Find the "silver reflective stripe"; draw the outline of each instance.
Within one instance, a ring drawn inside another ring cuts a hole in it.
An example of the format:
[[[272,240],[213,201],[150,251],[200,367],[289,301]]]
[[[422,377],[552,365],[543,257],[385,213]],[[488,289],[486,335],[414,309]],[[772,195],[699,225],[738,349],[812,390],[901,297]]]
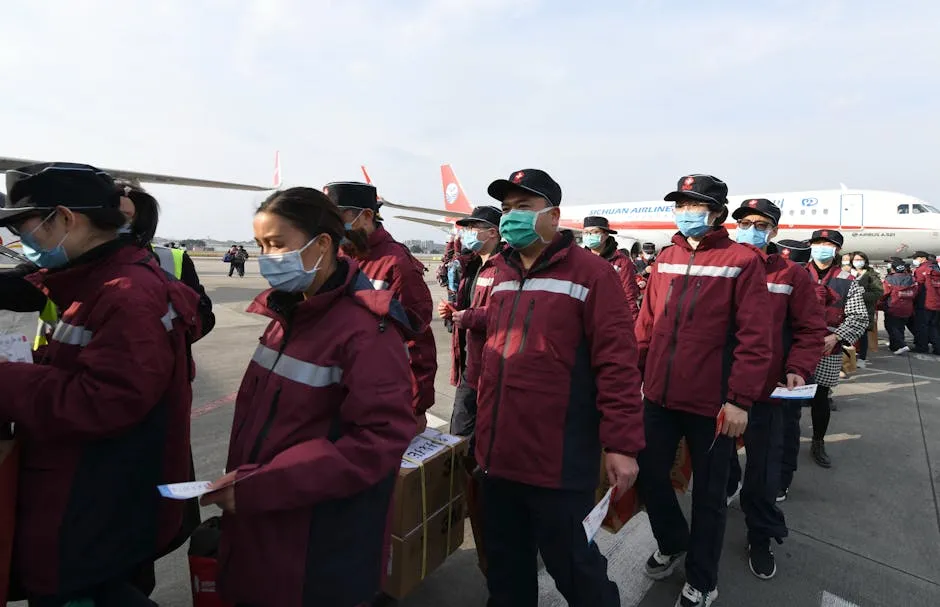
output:
[[[158,259],[160,267],[169,274],[175,275],[175,264],[172,252],[169,248],[154,246],[153,250]]]
[[[565,295],[584,302],[589,294],[589,289],[582,285],[570,281],[550,278],[535,278],[524,281],[522,290],[527,291],[542,291]],[[519,289],[520,285],[519,281],[509,281],[498,284],[493,290],[494,294],[503,291],[515,291]]]
[[[788,295],[792,294],[793,288],[791,285],[776,283],[769,283],[768,281],[767,286],[769,293],[783,294]]]
[[[177,318],[178,314],[172,304],[169,304],[168,311],[166,314],[161,317],[161,321],[168,332],[173,329],[173,319]]]
[[[268,370],[284,378],[312,387],[324,387],[340,383],[342,376],[342,370],[339,366],[326,367],[303,361],[283,354],[278,359],[278,354],[275,350],[259,344],[253,356],[253,361]]]
[[[373,279],[371,282],[374,289],[379,290],[386,290],[389,288],[389,284],[387,282],[377,279]]]
[[[53,340],[63,344],[84,347],[89,344],[93,336],[93,332],[87,329],[83,326],[78,326],[59,321],[57,324],[52,336]]]
[[[492,286],[494,280],[493,277],[482,277],[477,279],[476,284],[477,287],[488,287]]]
[[[736,278],[742,271],[741,267],[727,266],[715,266],[693,265],[691,267],[686,264],[657,263],[656,266],[659,273],[675,274],[695,276],[721,277],[724,278]]]

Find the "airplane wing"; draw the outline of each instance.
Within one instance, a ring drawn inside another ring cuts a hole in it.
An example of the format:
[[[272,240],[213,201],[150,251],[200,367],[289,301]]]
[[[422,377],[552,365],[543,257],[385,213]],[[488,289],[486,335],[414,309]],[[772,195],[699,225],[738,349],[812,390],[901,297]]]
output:
[[[404,210],[412,212],[426,213],[438,216],[439,217],[453,217],[458,219],[463,218],[467,218],[471,216],[469,213],[463,213],[451,211],[446,211],[442,209],[434,209],[423,207],[404,205],[391,202],[384,198],[380,198],[382,204],[392,208]]]
[[[452,232],[454,229],[454,224],[446,222],[431,219],[402,216],[394,216],[395,219],[400,219],[439,228],[447,232]]]
[[[100,167],[114,177],[134,182],[210,188],[250,191],[270,191],[278,186],[261,186],[218,181],[164,175]],[[0,172],[4,172],[30,164],[35,164],[42,161],[5,157],[0,157]]]

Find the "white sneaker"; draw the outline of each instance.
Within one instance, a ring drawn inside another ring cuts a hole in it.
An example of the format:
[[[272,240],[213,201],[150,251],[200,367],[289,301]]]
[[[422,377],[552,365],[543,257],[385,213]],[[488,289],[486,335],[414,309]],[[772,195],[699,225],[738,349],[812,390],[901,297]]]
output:
[[[676,602],[674,607],[709,607],[714,604],[718,596],[718,592],[717,588],[705,594],[686,583]]]
[[[867,365],[867,361],[859,359],[856,362],[858,368],[863,368],[861,369],[867,368],[868,364]]]
[[[902,355],[907,353],[910,351],[910,347],[909,347],[905,345],[892,353],[895,355]]]

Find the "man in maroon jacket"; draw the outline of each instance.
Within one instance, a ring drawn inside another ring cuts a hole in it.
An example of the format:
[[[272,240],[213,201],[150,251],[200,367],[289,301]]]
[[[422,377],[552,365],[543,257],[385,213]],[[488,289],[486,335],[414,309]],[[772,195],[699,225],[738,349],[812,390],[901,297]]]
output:
[[[726,486],[735,438],[743,433],[748,423],[748,409],[764,395],[766,378],[770,374],[772,333],[765,316],[770,304],[763,264],[752,248],[732,242],[722,224],[727,216],[727,185],[713,176],[696,174],[680,178],[677,189],[664,198],[675,202],[678,231],[671,246],[663,249],[651,271],[637,326],[640,363],[644,376],[646,449],[640,454],[639,492],[647,509],[658,548],[645,564],[648,576],[661,580],[672,573],[685,553],[687,581],[676,604],[683,607],[711,605],[717,596],[717,577],[726,520]],[[691,454],[695,490],[693,495],[691,536],[669,478],[679,441],[684,436]]]
[[[424,431],[426,424],[426,412],[434,403],[434,382],[437,369],[436,345],[430,324],[433,311],[433,303],[429,289],[424,279],[424,267],[405,246],[394,240],[382,225],[378,214],[380,203],[373,185],[355,182],[333,182],[324,187],[324,191],[341,210],[347,233],[347,241],[342,244],[342,252],[356,259],[360,269],[372,282],[376,290],[390,290],[403,306],[418,338],[408,343],[411,367],[415,382],[414,395],[414,411],[419,423],[418,432]]]
[[[583,220],[583,243],[587,249],[607,260],[618,274],[626,296],[632,318],[636,320],[638,313],[639,290],[634,263],[625,253],[617,248],[617,240],[612,236],[618,232],[610,228],[607,218],[599,216],[589,216]]]
[[[816,299],[814,285],[802,267],[780,255],[776,246],[770,242],[776,235],[781,210],[768,199],[745,200],[732,216],[737,221],[736,242],[755,247],[764,265],[771,306],[767,311],[766,321],[772,328],[772,366],[761,398],[751,408],[744,437],[747,459],[740,496],[748,532],[749,565],[753,574],[762,579],[771,579],[777,571],[770,538],[780,543],[788,534],[785,518],[776,501],[779,485],[783,447],[784,400],[769,398],[779,384],[791,389],[804,385],[810,380],[821,357],[826,331],[823,308]],[[729,487],[737,487],[742,475],[736,450],[731,457],[732,477]]]
[[[620,606],[618,588],[607,576],[605,559],[579,524],[593,507],[602,449],[605,456],[607,477],[620,496],[633,485],[637,472],[635,456],[643,448],[642,413],[633,324],[622,287],[606,261],[578,247],[570,231],[559,232],[561,188],[546,172],[526,168],[489,185],[488,193],[503,204],[500,232],[511,247],[496,258],[496,277],[487,309],[487,340],[483,352],[479,391],[476,456],[484,477],[484,534],[486,546],[489,607],[536,607],[538,600],[537,551],[569,605],[576,607]]]

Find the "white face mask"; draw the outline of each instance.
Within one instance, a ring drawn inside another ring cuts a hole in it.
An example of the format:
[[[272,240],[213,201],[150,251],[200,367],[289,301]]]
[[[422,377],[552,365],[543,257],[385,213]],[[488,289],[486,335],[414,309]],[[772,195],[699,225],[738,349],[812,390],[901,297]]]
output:
[[[313,238],[305,246],[300,249],[283,253],[260,255],[259,260],[260,273],[267,279],[272,288],[283,291],[294,293],[302,292],[309,288],[316,276],[324,254],[321,254],[312,270],[306,270],[302,261],[301,253],[317,240]]]

